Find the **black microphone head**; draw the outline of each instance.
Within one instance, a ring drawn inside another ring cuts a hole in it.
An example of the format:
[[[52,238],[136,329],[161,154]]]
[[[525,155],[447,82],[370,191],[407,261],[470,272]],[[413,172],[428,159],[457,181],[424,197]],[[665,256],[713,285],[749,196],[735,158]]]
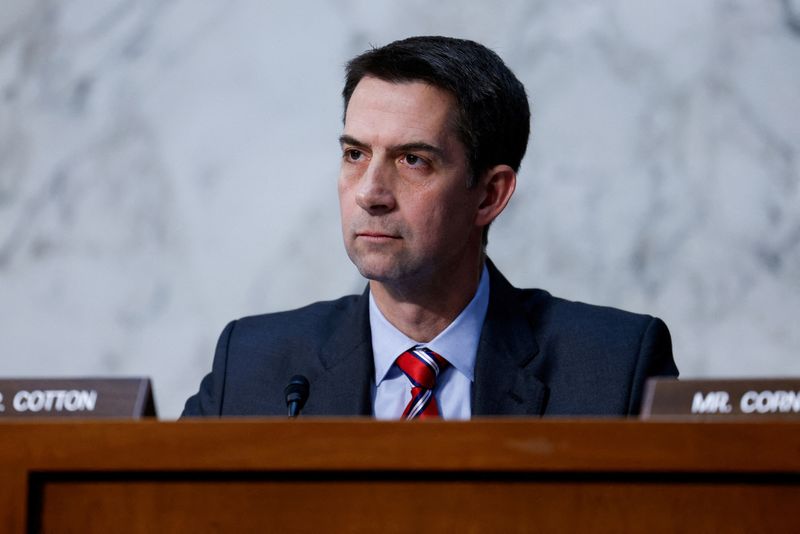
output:
[[[290,380],[284,391],[287,405],[293,403],[297,403],[298,410],[303,407],[309,395],[310,385],[308,379],[302,375],[295,375]]]

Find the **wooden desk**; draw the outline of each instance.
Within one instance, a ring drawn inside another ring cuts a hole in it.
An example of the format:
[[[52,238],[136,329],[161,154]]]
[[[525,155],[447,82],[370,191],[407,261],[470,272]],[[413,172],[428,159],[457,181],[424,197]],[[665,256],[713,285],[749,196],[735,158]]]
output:
[[[487,420],[464,423],[382,423],[364,420],[218,420],[179,422],[8,422],[0,424],[0,529],[4,532],[338,532],[574,532],[800,532],[800,426],[796,423],[682,423],[611,420]]]

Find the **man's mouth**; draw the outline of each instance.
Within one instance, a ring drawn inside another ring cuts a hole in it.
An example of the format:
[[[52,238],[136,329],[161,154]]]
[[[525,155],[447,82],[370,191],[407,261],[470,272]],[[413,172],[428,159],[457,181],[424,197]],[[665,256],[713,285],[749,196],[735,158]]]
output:
[[[364,240],[378,242],[386,241],[391,240],[400,239],[400,236],[394,235],[378,232],[365,231],[363,232],[357,232],[356,237]]]

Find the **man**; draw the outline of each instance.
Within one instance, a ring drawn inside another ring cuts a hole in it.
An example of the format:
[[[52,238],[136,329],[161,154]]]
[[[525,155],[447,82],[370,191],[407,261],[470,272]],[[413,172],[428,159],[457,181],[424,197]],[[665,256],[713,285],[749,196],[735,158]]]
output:
[[[656,375],[677,375],[667,328],[660,319],[558,299],[544,291],[514,289],[485,256],[488,228],[510,200],[529,135],[530,114],[524,87],[496,54],[474,42],[440,37],[414,37],[368,51],[349,62],[344,92],[345,113],[339,191],[343,236],[348,255],[369,284],[364,293],[291,311],[241,319],[228,324],[220,338],[211,373],[203,379],[199,392],[188,400],[183,415],[285,415],[284,388],[293,375],[306,375],[311,385],[304,415],[370,415],[384,419],[437,417],[460,419],[490,415],[621,415],[638,413],[645,378]]]

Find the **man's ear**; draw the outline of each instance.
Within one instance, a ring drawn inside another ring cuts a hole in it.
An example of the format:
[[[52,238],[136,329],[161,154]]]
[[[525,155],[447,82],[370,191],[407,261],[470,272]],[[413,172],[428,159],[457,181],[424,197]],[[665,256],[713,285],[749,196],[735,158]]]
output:
[[[477,226],[484,227],[490,224],[505,208],[514,192],[516,185],[516,173],[510,166],[503,164],[488,169],[481,177],[476,187],[480,188],[482,194],[475,221]]]

